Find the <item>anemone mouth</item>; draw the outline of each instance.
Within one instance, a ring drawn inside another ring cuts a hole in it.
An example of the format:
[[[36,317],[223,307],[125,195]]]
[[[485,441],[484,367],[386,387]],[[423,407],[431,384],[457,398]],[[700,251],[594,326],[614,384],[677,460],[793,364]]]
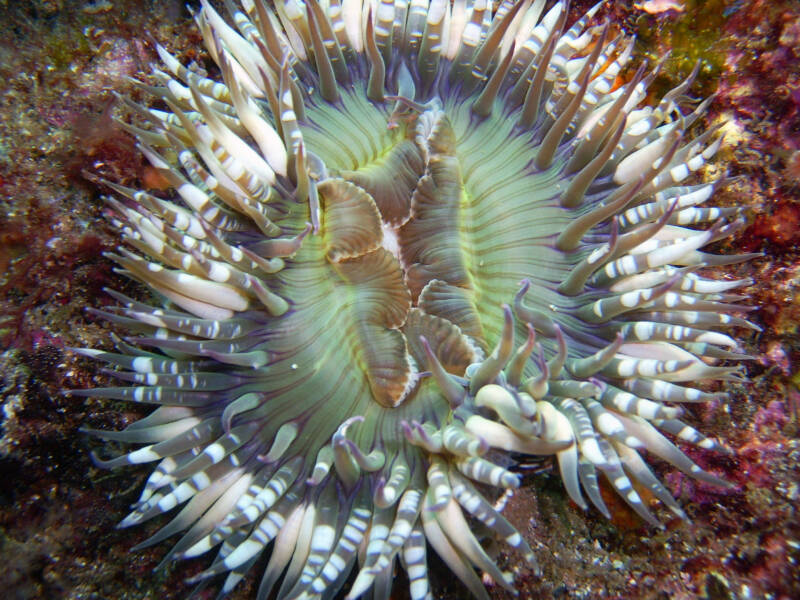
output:
[[[535,0],[502,1],[495,12],[481,0],[284,1],[246,0],[240,10],[228,3],[232,26],[205,1],[196,19],[223,82],[194,74],[159,46],[167,72],[154,71],[158,86],[144,86],[170,108],[167,112],[127,103],[146,125],[128,125],[148,159],[176,190],[172,201],[107,182],[125,201],[108,198],[127,246],[111,256],[127,274],[163,296],[161,309],[112,293],[122,306],[99,314],[135,332],[115,352],[78,351],[116,366],[112,374],[134,385],[75,392],[154,404],[155,412],[121,432],[92,432],[103,438],[145,445],[99,465],[158,463],[123,526],[134,525],[183,505],[178,515],[140,548],[185,532],[164,560],[218,552],[210,567],[194,579],[204,586],[214,575],[227,574],[221,593],[231,591],[268,547],[271,555],[257,597],[307,598],[335,596],[354,572],[346,595],[388,598],[396,561],[408,571],[412,599],[431,597],[425,552],[428,543],[476,597],[487,597],[475,567],[511,590],[514,577],[498,568],[468,526],[477,521],[533,562],[530,546],[474,485],[517,488],[520,477],[494,458],[506,452],[555,456],[568,494],[580,506],[608,513],[599,491],[601,475],[645,521],[658,524],[637,490],[646,489],[679,517],[685,514],[639,455],[644,449],[699,479],[722,483],[693,463],[662,432],[707,449],[720,446],[680,420],[680,404],[719,397],[683,384],[705,379],[740,380],[737,343],[719,329],[754,326],[728,313],[742,311],[732,291],[749,283],[708,278],[697,271],[749,258],[706,254],[700,248],[733,233],[741,224],[737,211],[704,206],[720,182],[681,185],[717,151],[712,130],[686,142],[685,133],[707,105],[685,115],[679,104],[692,76],[655,106],[640,106],[655,74],[641,69],[622,87],[613,83],[631,58],[632,42],[623,36],[608,41],[608,26],[589,26],[600,5],[566,29],[566,5]]]

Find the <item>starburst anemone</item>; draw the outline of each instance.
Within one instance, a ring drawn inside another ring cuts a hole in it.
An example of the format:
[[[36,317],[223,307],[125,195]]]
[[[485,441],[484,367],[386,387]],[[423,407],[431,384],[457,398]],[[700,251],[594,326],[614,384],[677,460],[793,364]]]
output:
[[[570,26],[565,2],[503,0],[495,9],[481,0],[301,0],[245,0],[225,18],[204,1],[195,19],[221,80],[186,67],[159,46],[165,70],[154,70],[155,85],[141,85],[159,101],[151,108],[128,101],[141,150],[175,192],[169,199],[107,182],[119,195],[109,201],[126,244],[111,256],[124,274],[148,286],[159,297],[159,308],[113,292],[118,308],[94,312],[135,334],[117,342],[118,351],[78,350],[116,367],[109,374],[129,384],[77,393],[158,406],[152,414],[119,432],[92,431],[104,439],[142,446],[116,458],[94,460],[103,467],[156,463],[140,497],[120,526],[130,527],[183,506],[142,548],[183,533],[164,560],[217,555],[194,580],[201,585],[222,574],[221,596],[230,591],[265,552],[268,556],[257,598],[330,598],[345,588],[348,597],[389,598],[397,562],[408,575],[411,599],[432,598],[426,555],[430,546],[476,597],[488,597],[478,571],[513,591],[513,575],[500,569],[482,541],[495,537],[532,562],[531,547],[485,495],[521,485],[517,464],[526,455],[553,456],[568,495],[579,506],[609,515],[600,487],[607,484],[648,523],[658,524],[641,490],[680,517],[685,514],[642,458],[648,453],[703,481],[723,483],[693,463],[672,441],[716,449],[718,444],[681,421],[681,405],[725,396],[691,387],[698,380],[740,380],[740,351],[727,329],[753,326],[739,315],[736,290],[749,282],[710,276],[709,269],[749,258],[703,253],[702,247],[729,236],[742,225],[737,209],[706,206],[722,179],[705,184],[691,178],[721,145],[713,130],[687,135],[708,104],[691,109],[690,78],[655,103],[644,102],[658,69],[626,72],[634,42],[595,20],[599,5]]]

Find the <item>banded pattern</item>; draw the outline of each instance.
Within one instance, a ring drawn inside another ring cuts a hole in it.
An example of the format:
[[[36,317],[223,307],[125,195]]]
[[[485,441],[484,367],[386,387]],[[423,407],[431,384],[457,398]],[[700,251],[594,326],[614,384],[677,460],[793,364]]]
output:
[[[700,480],[723,483],[694,464],[671,440],[719,450],[719,445],[680,420],[682,404],[725,396],[695,390],[692,381],[741,379],[737,342],[723,330],[749,326],[735,291],[750,282],[708,276],[708,268],[746,260],[749,256],[716,256],[701,249],[742,227],[738,211],[705,205],[720,184],[687,181],[720,147],[713,130],[689,139],[686,133],[708,105],[682,109],[693,75],[654,106],[642,104],[658,70],[641,67],[621,85],[616,84],[631,58],[633,41],[594,21],[600,5],[568,27],[565,2],[502,0],[495,11],[485,0],[294,0],[227,2],[227,20],[204,1],[195,19],[223,81],[201,76],[158,47],[166,71],[154,70],[155,86],[141,85],[169,109],[150,108],[125,100],[137,124],[125,124],[153,166],[175,189],[171,200],[108,182],[120,199],[108,199],[125,242],[111,257],[123,273],[151,288],[163,302],[160,309],[111,292],[121,305],[95,313],[133,332],[112,351],[76,350],[110,364],[124,386],[73,392],[156,405],[154,413],[120,432],[92,431],[98,437],[142,446],[114,459],[94,459],[101,466],[156,463],[139,500],[121,526],[132,526],[182,506],[172,520],[139,548],[182,534],[164,560],[217,554],[207,569],[193,579],[203,586],[216,575],[226,575],[219,594],[230,592],[267,548],[270,553],[257,598],[329,598],[347,585],[347,597],[388,598],[397,561],[407,570],[412,599],[432,598],[426,556],[428,543],[477,598],[487,597],[476,568],[512,591],[514,577],[498,568],[469,526],[477,522],[533,563],[532,549],[475,485],[516,488],[521,481],[505,454],[554,455],[571,499],[609,515],[600,492],[601,475],[645,521],[658,523],[639,493],[645,489],[680,517],[685,514],[641,457],[646,450]]]

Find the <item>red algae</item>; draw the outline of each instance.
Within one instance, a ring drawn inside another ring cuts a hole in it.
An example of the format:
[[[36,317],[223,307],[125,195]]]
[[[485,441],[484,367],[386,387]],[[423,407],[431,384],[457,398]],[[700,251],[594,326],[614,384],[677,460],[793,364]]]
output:
[[[154,572],[165,547],[129,555],[130,548],[153,532],[160,523],[134,531],[115,530],[146,473],[134,470],[108,472],[95,469],[89,459],[90,441],[78,431],[81,426],[118,429],[142,416],[127,404],[62,397],[61,389],[98,386],[104,377],[95,365],[63,351],[68,346],[111,348],[109,327],[85,315],[84,308],[110,302],[101,290],[105,285],[142,298],[143,291],[113,273],[100,252],[117,244],[103,220],[100,192],[81,175],[86,170],[119,182],[157,190],[164,188],[111,118],[124,115],[110,92],[143,99],[126,77],[145,79],[155,53],[145,31],[186,62],[207,65],[197,31],[180,1],[143,5],[132,0],[100,2],[55,0],[2,4],[0,47],[0,111],[15,118],[0,119],[0,314],[12,317],[0,321],[0,480],[0,551],[7,560],[0,582],[11,598],[186,598],[191,588],[181,582],[204,567],[196,563]],[[748,206],[750,224],[725,252],[763,251],[763,258],[730,268],[730,277],[753,277],[752,304],[762,308],[748,317],[765,329],[761,334],[738,331],[746,352],[758,358],[747,367],[751,383],[731,389],[731,402],[690,408],[688,419],[726,443],[730,456],[683,447],[699,465],[733,483],[729,489],[698,483],[662,463],[657,468],[690,516],[692,522],[670,521],[664,531],[649,529],[622,504],[606,495],[613,518],[611,524],[596,512],[584,513],[569,501],[556,474],[531,475],[506,508],[507,517],[526,534],[542,566],[542,576],[522,571],[523,598],[686,598],[800,598],[796,569],[800,556],[800,525],[797,518],[800,475],[800,375],[800,233],[800,7],[795,0],[685,0],[683,13],[673,10],[649,14],[621,0],[609,2],[602,13],[640,37],[637,50],[655,60],[671,50],[658,86],[666,90],[687,75],[697,58],[705,61],[693,94],[717,94],[706,121],[725,124],[726,142],[717,169],[739,177],[717,195],[722,204]],[[449,598],[462,598],[462,591],[440,574],[434,584]],[[254,597],[253,579],[229,596],[238,600]],[[572,14],[584,12],[595,0],[572,1]],[[511,597],[496,585],[490,590],[493,598]]]

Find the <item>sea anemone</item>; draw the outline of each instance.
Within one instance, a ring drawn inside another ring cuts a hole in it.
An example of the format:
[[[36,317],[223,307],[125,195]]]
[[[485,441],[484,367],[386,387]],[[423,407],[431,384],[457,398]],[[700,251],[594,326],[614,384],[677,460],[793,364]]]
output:
[[[642,459],[645,450],[701,481],[724,483],[692,462],[670,439],[716,450],[718,444],[679,420],[682,405],[725,396],[691,387],[693,381],[741,379],[737,342],[721,330],[753,326],[740,316],[735,290],[750,282],[709,277],[708,269],[749,258],[709,254],[700,250],[741,227],[738,209],[705,206],[723,180],[682,186],[721,146],[713,128],[690,139],[687,132],[709,103],[686,109],[692,76],[653,105],[643,104],[658,67],[624,75],[634,42],[593,21],[599,5],[568,28],[566,2],[502,0],[494,11],[486,0],[282,0],[246,0],[225,19],[204,0],[195,19],[222,82],[184,65],[159,46],[166,71],[154,70],[155,85],[141,85],[160,101],[151,108],[124,101],[138,119],[127,125],[153,167],[175,191],[170,200],[106,181],[121,197],[108,200],[126,244],[111,256],[124,274],[148,286],[158,296],[160,308],[111,292],[122,306],[96,313],[136,334],[117,342],[118,351],[78,350],[117,367],[109,374],[131,384],[76,393],[159,406],[152,414],[119,432],[91,431],[106,440],[145,445],[114,459],[94,458],[101,467],[157,463],[123,528],[184,507],[140,549],[184,532],[164,561],[216,552],[213,563],[192,579],[201,585],[223,573],[222,595],[233,589],[266,549],[270,553],[257,597],[304,598],[333,597],[346,585],[348,597],[389,598],[397,560],[408,574],[411,599],[432,598],[426,555],[428,544],[476,597],[488,597],[476,569],[513,591],[513,574],[500,570],[479,537],[497,537],[532,562],[532,548],[484,494],[519,486],[521,455],[554,456],[567,492],[576,505],[609,514],[601,494],[602,478],[649,524],[659,523],[640,494],[643,489],[681,518],[684,512]]]

